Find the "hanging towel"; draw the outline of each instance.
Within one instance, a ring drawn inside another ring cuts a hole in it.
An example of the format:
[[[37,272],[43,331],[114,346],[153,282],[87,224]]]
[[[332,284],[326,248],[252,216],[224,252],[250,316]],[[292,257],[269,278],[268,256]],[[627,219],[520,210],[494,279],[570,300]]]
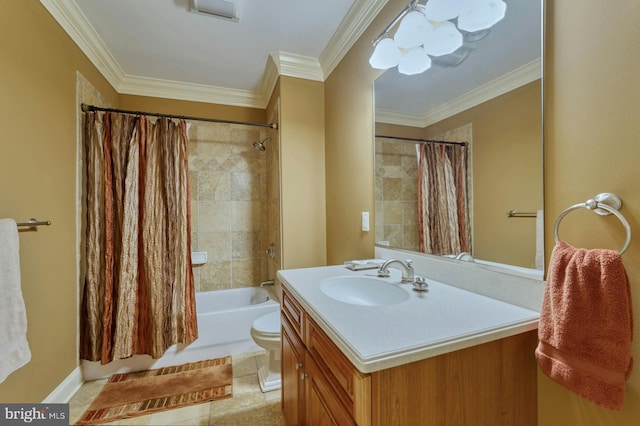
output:
[[[22,296],[20,280],[19,249],[18,233],[15,221],[11,219],[0,219],[0,383],[4,382],[7,376],[30,361],[31,355],[26,335],[27,321],[24,301]]]
[[[625,382],[629,377],[632,367],[631,345],[633,330],[632,311],[629,282],[620,256],[616,251],[599,249],[577,249],[563,242],[558,242],[554,248],[550,259],[548,280],[545,289],[538,331],[540,341],[535,352],[536,359],[543,372],[552,379],[577,394],[603,407],[613,410],[621,410],[625,395]]]

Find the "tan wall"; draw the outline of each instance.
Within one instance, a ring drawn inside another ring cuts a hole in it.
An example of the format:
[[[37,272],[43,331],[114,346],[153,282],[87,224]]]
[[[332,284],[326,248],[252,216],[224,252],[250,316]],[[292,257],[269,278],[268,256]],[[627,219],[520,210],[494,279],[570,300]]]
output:
[[[186,101],[154,97],[131,95],[120,95],[119,100],[119,108],[129,110],[161,113],[227,120],[256,123],[266,123],[266,117],[265,110],[253,108],[231,106],[225,105]]]
[[[282,266],[287,269],[300,267],[321,266],[326,264],[325,164],[324,97],[324,83],[283,76],[279,80],[280,112],[281,181],[282,229]]]
[[[326,165],[327,187],[327,259],[329,264],[340,264],[347,260],[373,257],[375,236],[374,197],[374,137],[373,82],[380,72],[371,68],[368,62],[372,49],[371,42],[407,3],[403,0],[390,0],[377,17],[335,69],[325,82],[326,108]],[[361,231],[361,212],[370,212],[370,232]]]
[[[541,81],[537,80],[426,128],[423,137],[430,138],[468,123],[472,124],[472,142],[471,146],[473,187],[473,245],[475,257],[501,263],[534,268],[536,243],[535,218],[510,218],[505,214],[511,210],[533,212],[543,208],[542,148]]]
[[[620,413],[611,412],[581,399],[539,374],[539,424],[545,426],[588,425],[637,425],[640,420],[640,369],[637,362],[640,357],[640,310],[640,240],[638,236],[640,212],[640,168],[638,164],[640,157],[640,83],[638,79],[640,60],[637,48],[640,44],[640,4],[637,0],[616,2],[614,7],[605,2],[588,2],[578,8],[572,2],[549,0],[547,4],[547,39],[545,45],[545,197],[547,257],[553,245],[553,225],[557,215],[570,205],[581,202],[601,192],[615,192],[623,199],[622,211],[634,232],[631,246],[622,258],[628,273],[635,308],[634,317],[635,341],[632,347],[636,365],[628,381],[625,406]],[[621,225],[615,217],[605,218],[584,211],[573,212],[562,220],[560,237],[575,246],[618,248],[622,246],[625,236]]]
[[[32,217],[52,221],[51,227],[42,227],[36,232],[20,232],[21,285],[27,311],[28,329],[27,336],[32,354],[32,361],[8,377],[0,386],[0,402],[40,402],[77,367],[77,313],[78,305],[76,243],[76,70],[80,71],[112,104],[117,104],[117,95],[38,1],[5,1],[0,3],[0,114],[4,136],[0,139],[0,217],[24,221]]]

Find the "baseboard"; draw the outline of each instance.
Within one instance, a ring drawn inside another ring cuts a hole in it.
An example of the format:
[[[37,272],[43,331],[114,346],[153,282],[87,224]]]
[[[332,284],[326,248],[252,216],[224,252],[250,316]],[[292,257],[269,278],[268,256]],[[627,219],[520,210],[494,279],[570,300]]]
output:
[[[80,367],[76,367],[41,403],[67,403],[83,384],[83,376]]]

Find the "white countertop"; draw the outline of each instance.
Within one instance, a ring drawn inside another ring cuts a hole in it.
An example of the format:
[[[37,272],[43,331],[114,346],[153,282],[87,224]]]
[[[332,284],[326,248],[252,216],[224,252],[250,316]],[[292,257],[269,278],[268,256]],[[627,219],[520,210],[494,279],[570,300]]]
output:
[[[323,267],[285,270],[278,271],[278,276],[284,287],[291,292],[313,319],[362,373],[369,373],[435,356],[536,329],[539,317],[537,312],[431,280],[427,277],[429,292],[421,293],[412,291],[412,284],[400,284],[400,271],[391,268],[392,277],[382,279],[404,289],[409,295],[409,299],[398,304],[382,306],[364,306],[345,303],[328,297],[320,289],[320,282],[327,278],[343,276],[375,276],[376,270],[352,271],[342,266]]]

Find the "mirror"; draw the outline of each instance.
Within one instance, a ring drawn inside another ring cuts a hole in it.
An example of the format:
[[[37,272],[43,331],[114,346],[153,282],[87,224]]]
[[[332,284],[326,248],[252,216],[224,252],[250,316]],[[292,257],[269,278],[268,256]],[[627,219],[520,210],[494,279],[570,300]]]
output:
[[[504,19],[493,26],[483,39],[467,42],[457,51],[445,57],[434,58],[432,67],[423,73],[411,76],[399,74],[396,68],[387,70],[374,82],[375,124],[375,234],[376,245],[421,252],[419,241],[419,223],[418,180],[425,172],[418,172],[418,147],[426,141],[467,142],[469,157],[465,160],[470,241],[468,248],[474,262],[515,270],[539,270],[542,278],[544,254],[542,216],[543,202],[542,99],[542,0],[506,0],[507,10]],[[453,257],[459,253],[431,253]]]

